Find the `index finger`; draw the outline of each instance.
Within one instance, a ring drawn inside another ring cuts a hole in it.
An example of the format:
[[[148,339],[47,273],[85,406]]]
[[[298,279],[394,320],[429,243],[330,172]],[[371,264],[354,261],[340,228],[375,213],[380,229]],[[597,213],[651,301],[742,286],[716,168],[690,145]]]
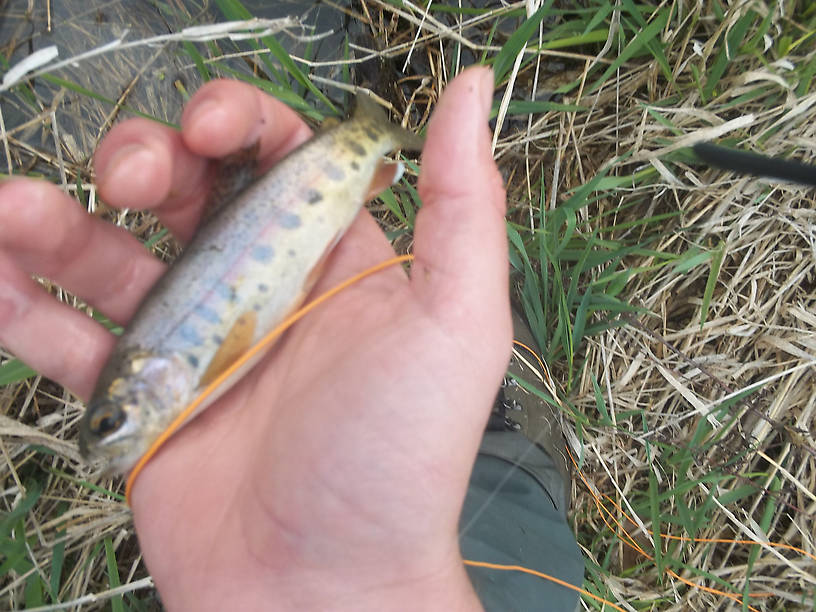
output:
[[[144,119],[131,119],[115,126],[101,143],[94,157],[99,192],[107,203],[117,208],[148,209],[154,211],[165,226],[182,241],[189,240],[201,216],[212,185],[211,169],[212,161],[258,143],[259,149],[258,157],[259,167],[264,170],[311,136],[311,131],[295,112],[279,101],[245,83],[227,80],[216,80],[203,85],[187,105],[181,118],[181,131]]]

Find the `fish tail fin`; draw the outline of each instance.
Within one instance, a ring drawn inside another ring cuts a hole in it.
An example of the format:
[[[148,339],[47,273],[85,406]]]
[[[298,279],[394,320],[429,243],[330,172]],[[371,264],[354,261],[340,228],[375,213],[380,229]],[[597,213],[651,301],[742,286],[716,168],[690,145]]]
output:
[[[359,92],[356,96],[356,101],[353,118],[367,121],[375,125],[380,129],[389,133],[399,148],[414,151],[421,151],[425,138],[419,135],[391,122],[383,109],[367,95]]]

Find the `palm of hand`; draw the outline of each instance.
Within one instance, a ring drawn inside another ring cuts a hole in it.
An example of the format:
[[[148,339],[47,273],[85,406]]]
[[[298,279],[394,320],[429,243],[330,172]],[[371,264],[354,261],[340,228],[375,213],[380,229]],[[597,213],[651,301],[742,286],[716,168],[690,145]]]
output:
[[[178,436],[170,452],[155,457],[136,484],[160,491],[161,507],[173,519],[156,521],[156,498],[134,490],[134,513],[152,573],[159,579],[148,541],[158,543],[157,562],[168,561],[167,573],[197,578],[189,587],[193,592],[202,590],[222,563],[246,576],[274,568],[280,580],[304,571],[350,581],[363,570],[374,585],[404,578],[408,567],[420,575],[443,572],[459,561],[455,528],[468,474],[496,378],[480,376],[467,347],[454,345],[448,333],[426,314],[401,270],[395,268],[352,289],[293,329],[264,364]],[[178,558],[186,558],[191,565],[180,572]],[[186,554],[167,554],[168,545]]]
[[[138,477],[132,495],[134,517],[145,557],[168,607],[216,609],[239,598],[246,608],[274,601],[325,609],[326,597],[361,610],[361,595],[462,575],[455,530],[471,466],[495,388],[506,363],[510,347],[502,189],[489,150],[484,97],[478,90],[486,71],[470,71],[451,85],[431,123],[419,187],[425,203],[417,223],[412,279],[396,266],[370,277],[332,299],[294,326],[250,374],[169,442]],[[189,236],[205,198],[189,184],[184,195],[165,195],[207,165],[201,155],[223,154],[238,147],[227,138],[209,152],[213,138],[196,137],[200,122],[183,123],[184,146],[162,128],[150,125],[155,142],[188,161],[175,162],[164,197],[153,197],[158,214],[179,236]],[[278,104],[239,84],[219,82],[208,87],[209,96],[262,116],[278,116],[261,135],[262,157],[268,164],[307,136],[304,127]],[[394,254],[370,215],[362,213],[332,255],[313,295]],[[110,339],[93,335],[95,351],[78,379],[51,374],[86,396],[110,347]],[[125,320],[161,270],[147,262],[141,272],[133,273],[118,306]],[[108,136],[97,157],[99,175],[123,146],[134,141],[133,122]],[[117,175],[101,185],[110,202],[129,207],[133,190]],[[48,363],[21,340],[0,338],[21,356],[48,373]],[[233,139],[258,138],[254,121],[233,128]],[[151,136],[140,123],[139,140]]]

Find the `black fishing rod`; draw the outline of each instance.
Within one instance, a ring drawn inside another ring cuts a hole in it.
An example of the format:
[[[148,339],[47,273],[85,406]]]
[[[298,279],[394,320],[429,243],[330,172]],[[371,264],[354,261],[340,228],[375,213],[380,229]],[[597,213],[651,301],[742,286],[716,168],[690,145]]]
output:
[[[714,166],[743,174],[792,182],[816,187],[816,166],[797,161],[770,157],[754,153],[724,147],[708,142],[699,142],[692,146],[696,155],[706,162]]]

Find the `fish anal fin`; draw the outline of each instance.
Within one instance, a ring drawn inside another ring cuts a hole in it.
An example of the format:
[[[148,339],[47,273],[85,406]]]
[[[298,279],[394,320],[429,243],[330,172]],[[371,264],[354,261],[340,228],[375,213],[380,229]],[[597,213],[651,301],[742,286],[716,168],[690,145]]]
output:
[[[383,159],[378,165],[370,182],[366,196],[366,200],[372,199],[399,180],[404,172],[404,165],[400,162],[389,162]]]
[[[210,384],[252,346],[257,322],[257,312],[249,311],[241,315],[235,322],[210,362],[198,385],[204,387]]]

